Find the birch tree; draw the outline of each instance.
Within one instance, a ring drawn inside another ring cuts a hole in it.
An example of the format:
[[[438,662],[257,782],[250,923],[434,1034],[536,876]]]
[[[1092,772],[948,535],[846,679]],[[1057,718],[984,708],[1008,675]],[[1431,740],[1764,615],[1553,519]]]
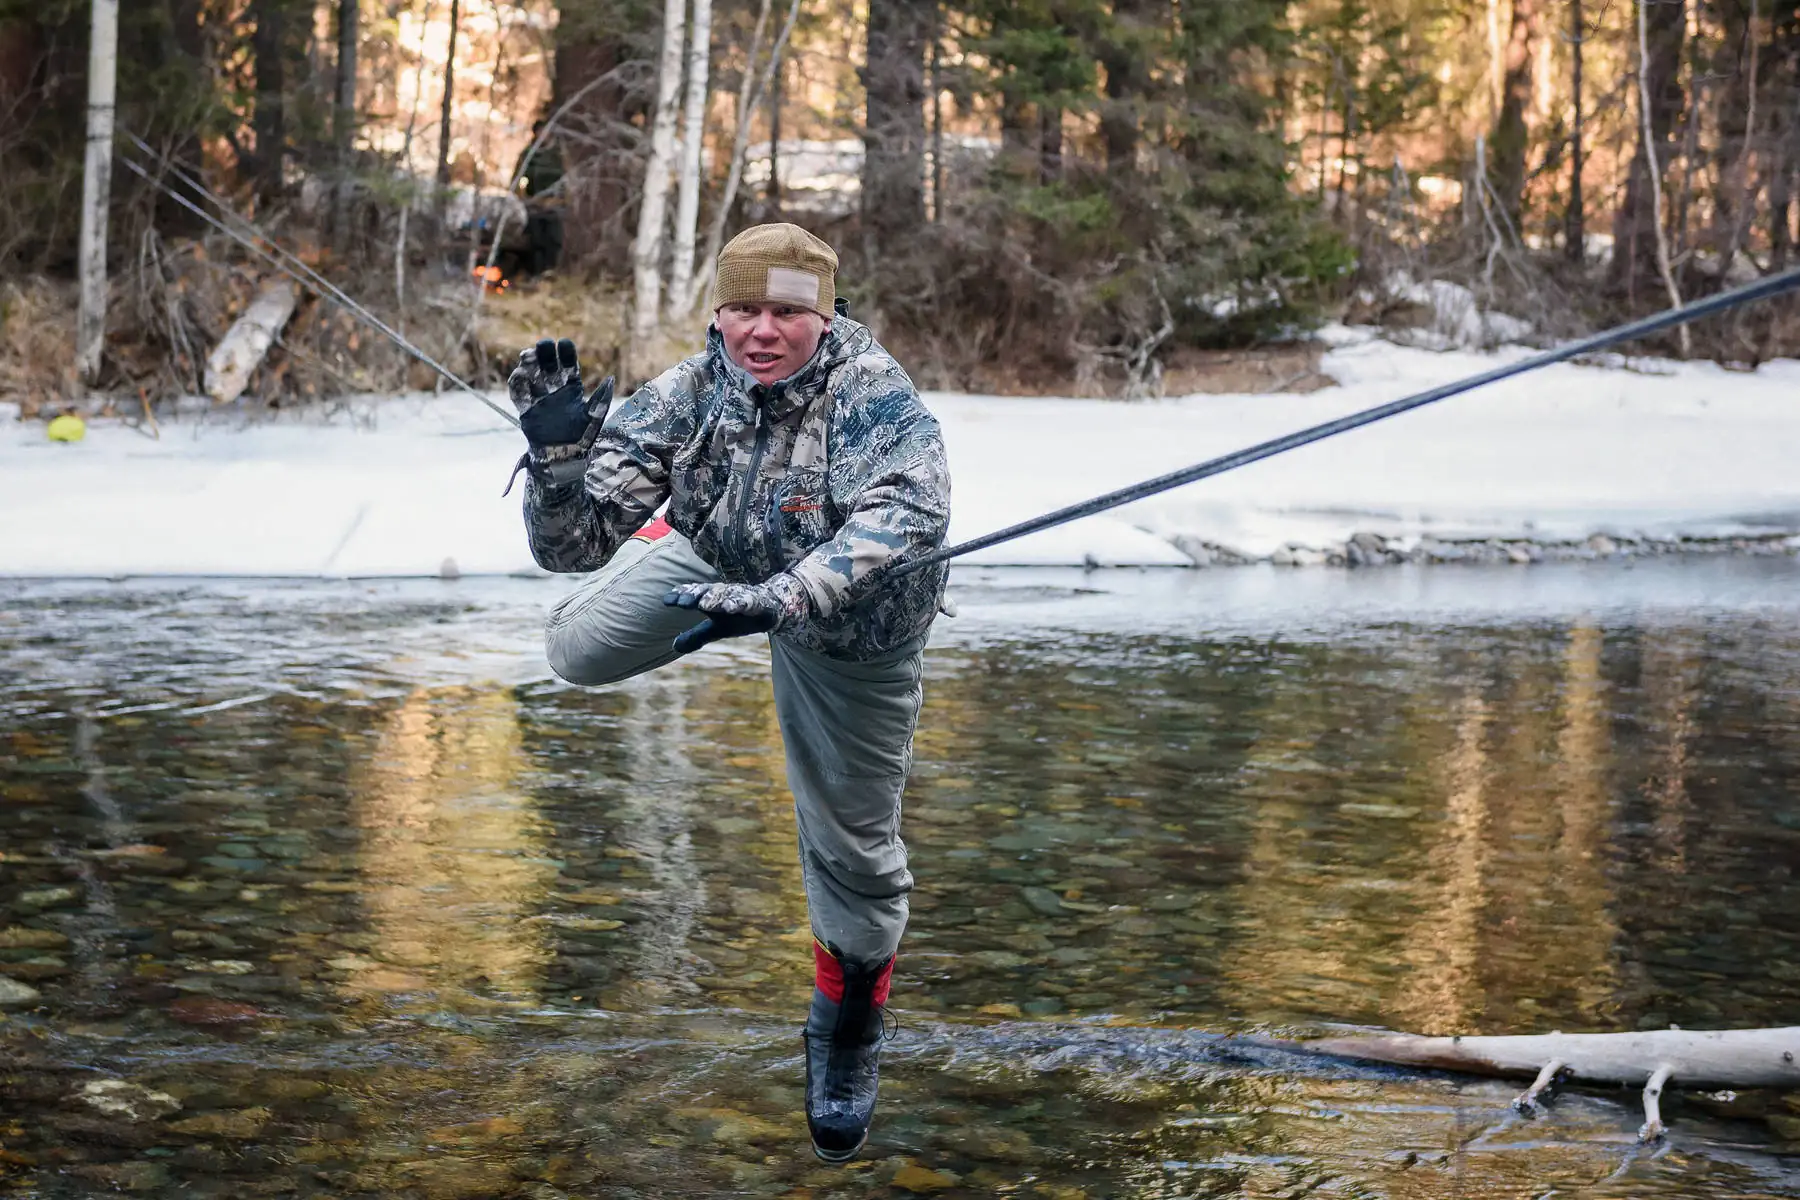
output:
[[[662,286],[661,259],[674,146],[677,100],[680,86],[685,15],[685,0],[665,0],[663,39],[659,65],[658,90],[652,125],[651,149],[645,173],[634,254],[635,306],[632,325],[633,356],[642,354],[656,330]]]
[[[81,378],[91,382],[99,373],[104,343],[107,290],[106,249],[116,85],[119,0],[92,0],[86,151],[79,250],[80,291],[77,330],[76,361]]]
[[[700,167],[709,71],[711,0],[693,0],[687,67],[687,83],[679,187],[669,292],[670,319],[680,319],[692,310],[692,284],[700,192]]]
[[[792,0],[781,32],[774,45],[760,79],[755,77],[755,67],[770,9],[770,0],[763,0],[753,35],[737,103],[738,122],[725,186],[714,212],[704,252],[685,300],[682,316],[690,311],[711,283],[727,222],[741,183],[744,157],[751,126],[751,117],[771,88],[801,7],[801,0]],[[774,153],[772,140],[771,163],[773,169]]]

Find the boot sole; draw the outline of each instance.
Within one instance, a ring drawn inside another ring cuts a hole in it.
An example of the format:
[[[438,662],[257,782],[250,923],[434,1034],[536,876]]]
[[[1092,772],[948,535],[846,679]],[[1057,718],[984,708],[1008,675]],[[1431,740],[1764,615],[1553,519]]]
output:
[[[829,1164],[840,1165],[849,1162],[857,1156],[866,1144],[867,1133],[854,1147],[846,1151],[830,1151],[823,1148],[815,1142],[811,1144],[817,1158]]]

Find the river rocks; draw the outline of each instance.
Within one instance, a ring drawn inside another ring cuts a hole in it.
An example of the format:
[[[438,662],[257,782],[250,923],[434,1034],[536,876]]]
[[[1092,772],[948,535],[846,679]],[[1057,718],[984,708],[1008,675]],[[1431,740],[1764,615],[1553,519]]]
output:
[[[77,1098],[83,1103],[104,1115],[133,1120],[147,1120],[166,1116],[180,1109],[182,1104],[174,1096],[119,1079],[106,1079],[86,1082],[77,1093]]]
[[[1513,536],[1478,538],[1427,534],[1416,538],[1389,537],[1369,531],[1357,531],[1345,543],[1309,544],[1292,541],[1263,556],[1235,552],[1187,533],[1171,535],[1170,542],[1198,568],[1262,562],[1278,566],[1338,566],[1364,568],[1394,564],[1527,565],[1548,561],[1590,561],[1675,554],[1793,555],[1800,552],[1800,535],[1779,534],[1766,536],[1703,539],[1676,537],[1658,539],[1603,531],[1570,540],[1538,539]]]
[[[896,1172],[891,1182],[894,1187],[916,1194],[931,1194],[954,1187],[962,1180],[953,1173],[933,1170],[914,1164],[907,1164]]]
[[[63,906],[72,903],[78,899],[79,893],[75,888],[67,886],[57,886],[28,890],[20,893],[17,898],[17,903],[20,907],[28,909],[44,909]]]
[[[169,1125],[170,1130],[192,1136],[244,1140],[256,1138],[273,1113],[264,1106],[238,1110],[222,1110],[204,1113]]]
[[[15,926],[0,930],[0,950],[58,950],[66,948],[70,940],[62,933],[51,930]]]
[[[144,1161],[133,1161],[120,1163],[100,1164],[82,1164],[68,1169],[68,1173],[78,1178],[101,1185],[112,1190],[134,1193],[145,1193],[160,1190],[168,1184],[170,1178],[168,1170],[160,1164]]]
[[[1061,897],[1049,889],[1041,886],[1028,886],[1021,889],[1021,895],[1027,905],[1034,911],[1044,916],[1059,917],[1070,917],[1076,914],[1065,905]]]
[[[36,1004],[40,999],[40,993],[34,988],[6,976],[0,975],[0,1009],[29,1007]]]
[[[168,1008],[169,1015],[178,1022],[199,1027],[229,1027],[254,1021],[265,1015],[251,1005],[207,995],[190,995],[177,1000]]]

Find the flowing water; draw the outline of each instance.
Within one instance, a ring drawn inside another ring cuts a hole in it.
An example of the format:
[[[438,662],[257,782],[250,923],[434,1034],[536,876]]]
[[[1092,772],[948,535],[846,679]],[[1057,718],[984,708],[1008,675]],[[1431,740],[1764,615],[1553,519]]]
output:
[[[893,999],[902,1030],[887,1050],[878,1127],[862,1162],[824,1168],[805,1148],[797,1030],[810,984],[808,937],[764,650],[737,644],[607,691],[572,690],[547,677],[534,644],[542,611],[565,583],[0,583],[0,1194],[392,1197],[743,1196],[1301,1197],[1800,1197],[1800,1097],[1678,1098],[1667,1144],[1639,1148],[1634,1095],[1575,1091],[1535,1121],[1509,1111],[1518,1084],[1334,1063],[1273,1043],[1338,1025],[1492,1033],[1800,1024],[1800,565],[1746,560],[1373,572],[958,572],[962,613],[934,643],[905,827],[919,884]]]

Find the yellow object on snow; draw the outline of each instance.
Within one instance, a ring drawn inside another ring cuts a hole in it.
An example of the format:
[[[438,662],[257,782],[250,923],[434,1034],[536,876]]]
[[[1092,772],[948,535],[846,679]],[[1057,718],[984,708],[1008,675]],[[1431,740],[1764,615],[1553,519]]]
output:
[[[68,442],[79,442],[85,437],[86,427],[81,417],[73,414],[65,414],[52,419],[47,426],[47,434],[51,441]]]

